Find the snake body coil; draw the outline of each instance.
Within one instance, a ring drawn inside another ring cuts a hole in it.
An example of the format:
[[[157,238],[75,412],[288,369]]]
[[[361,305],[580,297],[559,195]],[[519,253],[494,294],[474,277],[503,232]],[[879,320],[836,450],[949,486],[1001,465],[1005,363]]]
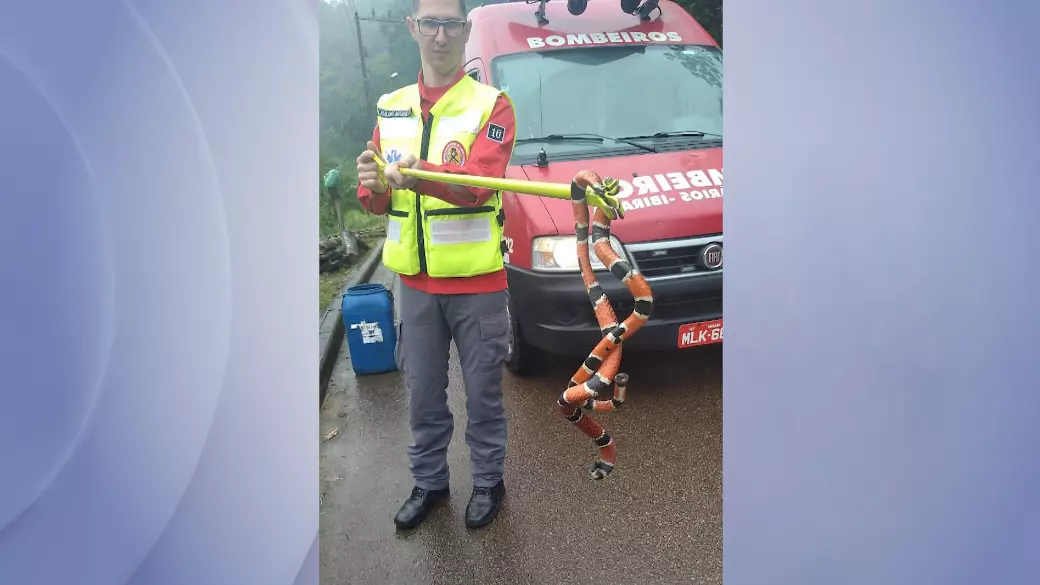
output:
[[[610,243],[611,217],[601,208],[597,208],[590,223],[587,195],[589,188],[597,195],[614,198],[620,189],[617,180],[609,177],[603,180],[593,171],[585,170],[576,174],[570,184],[577,243],[577,251],[582,278],[603,336],[570,381],[556,403],[556,410],[594,441],[599,449],[599,457],[591,467],[593,479],[605,479],[616,465],[616,447],[613,439],[601,424],[582,410],[609,411],[619,408],[626,400],[628,374],[618,373],[621,359],[621,344],[641,328],[651,315],[654,303],[650,286],[642,275],[616,253]],[[634,311],[619,325],[614,310],[592,270],[590,259],[590,235],[594,253],[612,275],[623,282],[634,298]],[[613,398],[598,399],[613,386]]]

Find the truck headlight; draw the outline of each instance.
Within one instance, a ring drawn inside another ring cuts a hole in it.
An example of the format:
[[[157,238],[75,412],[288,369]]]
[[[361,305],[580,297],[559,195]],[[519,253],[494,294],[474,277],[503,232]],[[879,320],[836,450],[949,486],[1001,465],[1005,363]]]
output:
[[[574,235],[567,236],[548,236],[538,237],[533,240],[532,251],[532,268],[536,270],[556,272],[570,272],[579,270],[577,251],[577,241]],[[612,235],[610,239],[612,249],[624,260],[629,260],[620,241]],[[595,271],[606,270],[595,254],[594,249],[590,246],[590,264]]]

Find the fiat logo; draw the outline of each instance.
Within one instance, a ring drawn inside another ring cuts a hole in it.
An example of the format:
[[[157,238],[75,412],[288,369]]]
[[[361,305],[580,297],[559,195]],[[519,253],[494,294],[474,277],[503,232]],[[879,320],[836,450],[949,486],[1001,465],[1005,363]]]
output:
[[[721,244],[715,243],[711,243],[703,248],[700,255],[702,264],[704,267],[710,270],[715,270],[721,268],[723,261],[723,252]]]

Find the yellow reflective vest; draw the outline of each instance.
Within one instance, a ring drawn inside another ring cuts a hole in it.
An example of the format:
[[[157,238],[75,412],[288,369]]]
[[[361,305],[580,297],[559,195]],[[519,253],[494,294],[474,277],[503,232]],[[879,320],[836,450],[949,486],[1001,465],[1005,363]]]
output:
[[[504,219],[500,192],[496,192],[485,205],[478,207],[461,207],[408,190],[392,190],[383,262],[392,271],[405,275],[415,275],[423,271],[431,277],[469,277],[495,272],[503,268],[503,233]],[[388,163],[396,162],[409,154],[436,164],[463,163],[468,157],[472,144],[490,116],[501,91],[464,75],[431,109],[429,119],[422,120],[419,85],[413,84],[381,97],[376,105],[381,151]]]

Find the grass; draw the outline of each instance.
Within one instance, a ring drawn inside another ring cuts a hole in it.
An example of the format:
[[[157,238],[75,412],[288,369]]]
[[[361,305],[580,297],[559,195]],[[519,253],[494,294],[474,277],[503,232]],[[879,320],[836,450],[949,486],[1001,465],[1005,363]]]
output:
[[[362,231],[386,225],[386,218],[382,216],[376,216],[363,211],[352,209],[348,209],[344,211],[344,225],[348,230],[357,231]],[[330,215],[327,217],[323,217],[320,226],[320,234],[323,236],[332,236],[338,234],[338,229],[334,218]]]
[[[323,314],[332,300],[341,292],[346,280],[358,265],[344,267],[335,272],[319,275],[319,315]],[[346,228],[353,231],[362,231],[386,225],[386,218],[355,209],[345,209],[344,214],[344,223]],[[336,235],[339,231],[334,226],[336,221],[330,217],[322,219],[320,232],[322,236]],[[379,238],[363,238],[370,248],[375,245]]]
[[[346,280],[350,275],[359,265],[353,265],[344,267],[334,272],[323,274],[319,274],[319,315],[323,314],[334,297],[341,292]],[[379,238],[364,238],[370,249],[375,246]]]
[[[386,218],[383,216],[376,216],[359,210],[349,209],[344,214],[344,222],[347,227],[354,230],[359,231],[386,225]]]
[[[357,266],[346,266],[335,272],[319,275],[319,314],[323,314],[334,297],[341,292],[343,286],[347,278]]]

